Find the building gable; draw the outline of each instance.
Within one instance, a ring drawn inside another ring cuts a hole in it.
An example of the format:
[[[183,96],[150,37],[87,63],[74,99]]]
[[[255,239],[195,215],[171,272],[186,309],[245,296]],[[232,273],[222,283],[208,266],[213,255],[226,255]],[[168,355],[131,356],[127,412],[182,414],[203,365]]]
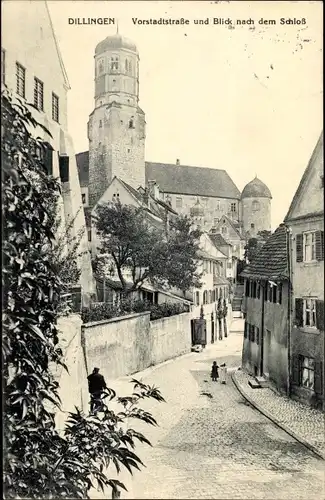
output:
[[[31,75],[36,77],[46,83],[52,80],[54,85],[59,79],[66,90],[70,88],[68,79],[57,40],[55,34],[48,6],[46,1],[21,1],[17,2],[7,2],[2,6],[4,17],[6,21],[3,31],[3,48],[10,53],[20,58],[19,63],[25,67],[28,73],[31,66],[37,74]],[[48,65],[42,64],[46,60],[50,60],[52,64]],[[54,93],[58,90],[53,88]]]
[[[290,220],[308,216],[308,215],[323,214],[323,209],[324,186],[323,181],[324,158],[323,151],[323,132],[322,132],[306,168],[285,219],[286,222]]]
[[[237,240],[241,240],[242,238],[238,230],[229,218],[225,215],[223,215],[220,220],[217,226],[216,227],[216,233],[218,233],[222,235],[223,239],[225,239],[228,243],[228,241]]]

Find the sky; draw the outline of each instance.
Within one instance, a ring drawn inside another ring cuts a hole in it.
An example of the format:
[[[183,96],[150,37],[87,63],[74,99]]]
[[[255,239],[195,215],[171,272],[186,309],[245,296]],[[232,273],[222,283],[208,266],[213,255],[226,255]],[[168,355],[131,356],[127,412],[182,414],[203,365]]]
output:
[[[119,33],[136,42],[140,56],[140,105],[146,115],[146,161],[173,163],[180,159],[180,164],[225,169],[240,190],[257,175],[270,188],[272,195],[272,226],[274,230],[283,220],[322,129],[323,118],[322,43],[322,2],[241,1],[221,2],[199,1],[108,1],[48,0],[49,8],[71,87],[68,96],[69,131],[73,138],[76,152],[88,150],[87,122],[94,105],[94,50],[97,43],[116,32],[116,25],[68,25],[68,18],[109,17],[118,20]],[[189,19],[190,25],[135,25],[132,19]],[[232,20],[232,30],[225,24],[213,24],[213,19]],[[260,19],[277,21],[275,25],[259,24]],[[295,24],[280,24],[280,18],[295,20]],[[253,19],[254,24],[236,24],[236,22]],[[207,24],[194,24],[195,19],[208,20]]]

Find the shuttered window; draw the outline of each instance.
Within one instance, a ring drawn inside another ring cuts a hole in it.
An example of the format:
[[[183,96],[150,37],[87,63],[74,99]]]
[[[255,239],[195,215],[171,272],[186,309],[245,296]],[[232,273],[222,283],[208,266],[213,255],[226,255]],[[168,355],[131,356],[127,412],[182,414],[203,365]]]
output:
[[[45,166],[47,171],[49,175],[53,175],[53,149],[51,145],[47,143],[46,143],[44,148],[43,157],[44,166]]]
[[[255,327],[255,340],[258,346],[259,342],[259,338],[260,336],[259,333],[259,327]]]
[[[320,300],[316,300],[316,325],[318,330],[323,331],[324,331],[324,301]]]
[[[324,376],[323,363],[322,361],[316,361],[315,363],[314,382],[314,390],[316,394],[322,395],[323,393],[323,386],[324,382],[323,378]]]
[[[323,261],[324,259],[324,231],[318,231],[314,234],[316,234],[316,260],[319,261]]]
[[[316,328],[316,300],[314,299],[308,298],[303,300],[303,326],[309,327]]]
[[[303,299],[299,298],[296,298],[295,301],[295,322],[296,326],[301,327],[303,326]]]
[[[6,53],[4,49],[1,49],[1,84],[5,84],[5,72],[6,64],[5,57]]]
[[[67,156],[59,156],[59,162],[60,176],[61,182],[69,182],[69,157]]]

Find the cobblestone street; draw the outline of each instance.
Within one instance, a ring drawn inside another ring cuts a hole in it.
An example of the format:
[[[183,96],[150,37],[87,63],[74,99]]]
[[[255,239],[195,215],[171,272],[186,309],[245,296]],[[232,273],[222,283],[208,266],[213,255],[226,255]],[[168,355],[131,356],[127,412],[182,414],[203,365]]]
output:
[[[229,370],[240,365],[242,333],[232,332],[229,338],[208,347],[201,353],[193,353],[156,368],[143,376],[142,381],[158,386],[167,402],[161,404],[149,401],[143,407],[151,410],[160,427],[152,428],[141,423],[134,426],[151,440],[153,447],[141,445],[137,451],[147,467],[140,472],[136,472],[128,496],[134,498],[174,498],[179,499],[202,498],[228,499],[235,498],[249,499],[262,498],[288,499],[299,498],[306,500],[324,498],[324,461],[316,458],[313,454],[249,405],[242,397],[233,384],[229,373],[227,385],[211,382],[210,377],[211,361],[226,362]]]

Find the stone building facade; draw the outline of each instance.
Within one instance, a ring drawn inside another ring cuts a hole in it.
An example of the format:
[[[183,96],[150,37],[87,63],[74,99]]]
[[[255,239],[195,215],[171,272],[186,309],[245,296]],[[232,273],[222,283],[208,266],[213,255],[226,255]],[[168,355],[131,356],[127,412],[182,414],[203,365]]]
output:
[[[135,188],[145,185],[144,164],[145,136],[145,116],[138,104],[139,98],[139,56],[136,46],[129,40],[117,34],[112,37],[108,37],[97,45],[95,52],[95,107],[89,118],[88,127],[89,151],[89,201],[91,205],[95,204],[105,192],[114,176],[120,177]]]
[[[189,215],[197,202],[203,206],[203,215],[200,220],[201,229],[208,232],[216,229],[223,216],[227,216],[237,229],[243,240],[261,230],[270,229],[271,205],[271,192],[259,179],[255,179],[248,184],[241,193],[225,170],[182,165],[178,158],[174,164],[154,162],[145,162],[145,147],[146,125],[144,112],[139,106],[139,53],[134,43],[117,33],[106,38],[97,45],[95,51],[95,96],[94,109],[90,115],[88,126],[89,150],[76,155],[84,206],[91,210],[100,199],[115,176],[126,182],[135,189],[147,187],[152,183],[156,185],[160,198],[180,214]]]
[[[59,204],[62,222],[60,230],[64,232],[72,220],[71,233],[76,237],[81,231],[82,235],[80,246],[81,253],[78,264],[81,270],[80,282],[85,305],[95,290],[88,247],[85,219],[76,160],[73,142],[68,130],[67,115],[67,94],[70,87],[54,31],[46,1],[20,2],[18,8],[16,2],[4,2],[3,11],[2,56],[2,83],[18,98],[24,102],[35,104],[30,109],[35,119],[49,131],[51,136],[40,127],[35,132],[38,136],[43,138],[49,145],[47,159],[49,172],[55,177],[60,179],[62,191],[62,197]]]

